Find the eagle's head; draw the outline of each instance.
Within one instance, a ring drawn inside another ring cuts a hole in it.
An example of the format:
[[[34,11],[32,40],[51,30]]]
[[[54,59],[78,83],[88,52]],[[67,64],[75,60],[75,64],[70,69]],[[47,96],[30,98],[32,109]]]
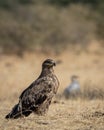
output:
[[[47,59],[43,62],[42,67],[46,68],[45,67],[49,68],[53,68],[51,67],[56,66],[56,64],[54,60],[50,59]]]

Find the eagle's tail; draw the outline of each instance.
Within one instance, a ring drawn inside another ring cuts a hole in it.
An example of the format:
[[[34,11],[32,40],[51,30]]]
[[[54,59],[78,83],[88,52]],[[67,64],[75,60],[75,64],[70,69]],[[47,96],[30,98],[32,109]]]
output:
[[[31,114],[32,112],[32,110],[28,109],[29,110],[23,109],[22,108],[20,104],[21,103],[17,104],[13,107],[13,108],[11,112],[4,117],[7,119],[11,119],[9,118],[13,119],[16,119],[23,116],[27,116]]]
[[[21,111],[20,107],[19,109],[19,104],[16,104],[13,108],[11,112],[5,116],[6,119],[13,118],[15,119],[22,116]]]

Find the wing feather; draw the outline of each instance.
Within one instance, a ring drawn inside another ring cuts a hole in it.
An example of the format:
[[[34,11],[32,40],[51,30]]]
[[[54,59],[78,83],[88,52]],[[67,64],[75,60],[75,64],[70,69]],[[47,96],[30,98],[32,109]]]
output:
[[[43,77],[43,78],[38,79],[34,82],[26,89],[24,90],[20,97],[20,100],[23,108],[27,108],[28,109],[34,106],[35,107],[36,107],[44,102],[49,96],[53,97],[54,93],[53,92],[55,86],[53,85],[55,85],[52,79],[52,78],[47,77]]]

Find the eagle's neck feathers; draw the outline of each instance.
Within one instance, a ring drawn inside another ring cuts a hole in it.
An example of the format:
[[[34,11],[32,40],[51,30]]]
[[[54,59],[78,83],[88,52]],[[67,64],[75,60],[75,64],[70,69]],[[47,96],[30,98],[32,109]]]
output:
[[[47,67],[46,67],[42,68],[42,70],[40,76],[44,76],[53,75],[54,73],[53,67],[49,68]]]

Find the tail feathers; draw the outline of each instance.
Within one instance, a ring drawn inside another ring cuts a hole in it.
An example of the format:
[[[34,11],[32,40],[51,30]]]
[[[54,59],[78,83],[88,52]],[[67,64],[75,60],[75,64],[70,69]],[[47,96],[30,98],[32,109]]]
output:
[[[7,119],[11,119],[9,118],[14,119],[16,119],[23,116],[29,116],[32,112],[32,110],[28,109],[29,110],[23,109],[21,111],[20,106],[19,104],[16,104],[13,108],[11,112],[4,117]]]
[[[17,118],[21,116],[22,116],[21,112],[19,108],[19,105],[17,103],[13,108],[11,112],[7,115],[6,116],[5,118],[7,119],[12,118],[16,119]]]

